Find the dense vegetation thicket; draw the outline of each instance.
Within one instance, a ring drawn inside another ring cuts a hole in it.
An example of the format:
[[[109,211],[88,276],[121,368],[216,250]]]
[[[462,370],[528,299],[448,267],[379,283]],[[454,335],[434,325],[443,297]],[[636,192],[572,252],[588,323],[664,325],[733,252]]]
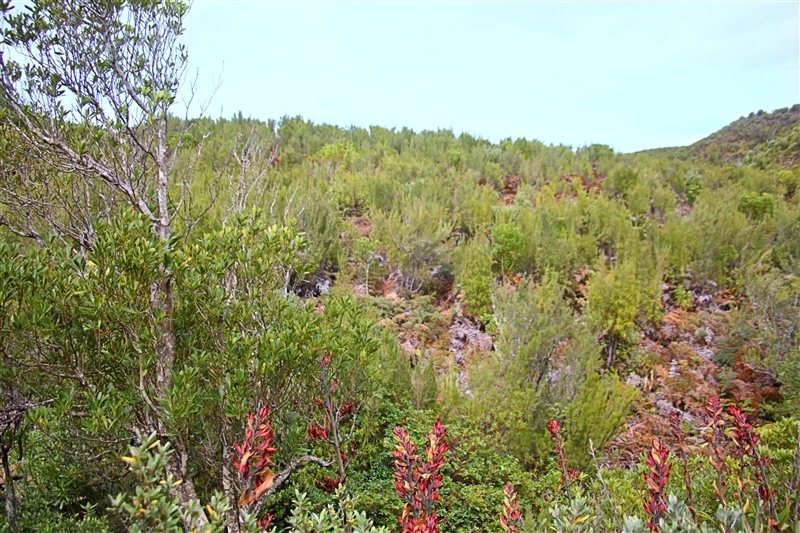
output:
[[[179,40],[187,5],[171,0],[37,0],[20,9],[2,1],[4,46],[0,64],[0,445],[3,532],[220,531],[442,531],[763,531],[796,528],[800,514],[800,347],[800,106],[745,117],[692,146],[621,155],[600,143],[574,149],[521,139],[493,142],[450,131],[342,128],[289,117],[266,123],[239,114],[229,119],[179,117],[176,101],[187,59]]]

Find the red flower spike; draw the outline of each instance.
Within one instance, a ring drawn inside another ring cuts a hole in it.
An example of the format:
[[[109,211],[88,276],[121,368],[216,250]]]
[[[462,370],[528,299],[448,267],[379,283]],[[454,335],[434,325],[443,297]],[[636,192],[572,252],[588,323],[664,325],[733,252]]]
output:
[[[732,406],[726,411],[732,419],[735,428],[731,438],[736,448],[735,456],[739,459],[742,470],[748,465],[752,468],[757,486],[756,491],[765,514],[777,523],[777,512],[775,506],[776,491],[771,489],[766,468],[773,462],[768,458],[762,457],[758,449],[760,438],[755,432],[754,427],[748,420],[746,414],[736,406]],[[740,483],[742,475],[740,470]]]
[[[523,524],[522,516],[519,507],[516,490],[510,482],[504,486],[504,499],[503,508],[500,520],[503,530],[507,533],[517,533]]]
[[[567,467],[567,462],[569,457],[564,454],[563,442],[559,433],[561,426],[557,420],[550,420],[547,425],[551,438],[555,445],[555,451],[558,458],[558,465],[561,472],[561,481],[567,497],[570,502],[572,501],[570,486],[570,480],[577,477],[577,471],[571,474]]]
[[[550,420],[548,423],[548,431],[550,432],[552,440],[553,439],[557,439],[560,428],[560,423],[556,420]]]
[[[441,467],[445,464],[444,456],[449,446],[444,442],[446,431],[437,419],[432,432],[428,436],[428,443],[423,460],[416,452],[416,447],[411,441],[406,431],[398,427],[394,427],[394,437],[397,442],[393,454],[395,468],[394,472],[396,492],[400,498],[406,501],[406,506],[400,519],[401,533],[436,533],[438,523],[442,522],[437,516],[433,503],[442,500],[437,491],[442,485]]]
[[[341,485],[342,481],[339,477],[326,477],[320,482],[318,481],[315,483],[317,487],[327,493],[331,493],[335,492],[337,488]]]
[[[308,430],[308,435],[310,440],[328,441],[328,430],[313,423]]]
[[[260,532],[266,533],[268,530],[273,517],[272,514],[268,514],[266,517],[258,519],[256,522],[258,528]]]
[[[408,501],[413,492],[418,480],[419,475],[416,468],[418,457],[416,453],[416,447],[410,440],[406,431],[398,427],[394,427],[394,437],[397,443],[393,452],[394,463],[395,467],[394,474],[396,491],[399,497]]]
[[[248,414],[243,443],[234,443],[235,452],[232,462],[245,488],[242,493],[239,500],[239,505],[249,508],[256,502],[271,488],[274,475],[269,467],[274,465],[271,457],[279,450],[273,446],[273,433],[269,419],[269,406],[264,406],[258,412],[257,418],[252,412]]]
[[[320,355],[320,365],[323,369],[328,367],[330,365],[331,361],[331,353],[329,352],[324,356]]]
[[[707,403],[705,409],[707,414],[710,418],[714,418],[718,417],[721,413],[720,400],[718,396],[713,395],[708,398]]]
[[[717,478],[713,485],[719,500],[723,507],[727,506],[724,493],[725,493],[726,480],[725,469],[726,462],[725,445],[727,438],[724,431],[725,426],[725,422],[720,400],[718,396],[712,395],[708,400],[705,409],[708,419],[708,432],[703,435],[704,440],[709,443],[712,453],[708,460],[717,473]]]
[[[649,495],[644,505],[645,511],[651,518],[647,525],[651,531],[658,531],[658,525],[666,510],[664,494],[669,477],[671,468],[667,463],[670,453],[669,449],[664,446],[657,437],[653,442],[646,464],[649,471],[644,475],[648,490]]]

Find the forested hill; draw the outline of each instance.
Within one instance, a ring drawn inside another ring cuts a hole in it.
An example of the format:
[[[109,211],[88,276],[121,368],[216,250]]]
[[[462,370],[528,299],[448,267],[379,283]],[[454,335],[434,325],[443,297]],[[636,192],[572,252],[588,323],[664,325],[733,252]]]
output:
[[[776,164],[784,168],[789,168],[800,162],[800,150],[797,143],[800,139],[798,127],[800,123],[800,104],[796,104],[790,108],[777,109],[771,113],[760,111],[741,118],[703,139],[687,147],[663,148],[642,151],[641,153],[686,159],[692,157],[697,158],[713,163],[736,164],[754,163],[761,165]]]
[[[0,367],[0,533],[512,533],[797,532],[800,517],[800,197],[798,107],[748,116],[690,147],[620,155],[603,143],[573,148],[514,138],[496,143],[451,131],[338,127],[290,117],[266,122],[244,118],[177,118],[189,56],[180,42],[189,5],[181,1],[38,1],[0,3]]]
[[[0,477],[6,512],[0,531],[72,532],[153,531],[340,533],[398,531],[404,533],[519,532],[523,513],[529,531],[753,531],[800,520],[800,451],[796,451],[800,392],[800,151],[797,107],[747,116],[691,146],[620,155],[603,143],[575,148],[516,138],[496,143],[451,131],[337,127],[289,117],[267,123],[245,118],[180,120],[172,113],[183,55],[171,49],[185,6],[179,2],[134,4],[144,22],[108,24],[106,13],[61,2],[43,2],[36,8],[56,22],[22,18],[3,38],[30,53],[38,68],[20,70],[0,63],[0,364]],[[124,69],[101,54],[109,46],[130,61]]]

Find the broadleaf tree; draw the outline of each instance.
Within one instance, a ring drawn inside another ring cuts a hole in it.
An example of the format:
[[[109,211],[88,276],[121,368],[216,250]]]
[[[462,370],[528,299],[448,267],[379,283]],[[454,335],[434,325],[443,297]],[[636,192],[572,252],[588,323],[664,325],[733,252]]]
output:
[[[223,489],[231,504],[238,499],[236,476],[231,464],[233,446],[241,440],[246,417],[269,403],[277,428],[279,481],[303,463],[332,464],[335,458],[316,457],[305,427],[313,418],[319,352],[332,353],[329,374],[338,376],[356,414],[369,382],[365,363],[378,348],[367,321],[351,299],[330,299],[319,309],[294,297],[292,288],[305,277],[307,241],[292,225],[271,226],[243,200],[223,228],[196,236],[191,232],[204,209],[192,205],[193,168],[203,144],[190,136],[191,122],[173,116],[188,57],[179,41],[188,4],[171,0],[38,0],[22,6],[2,2],[4,39],[0,65],[0,159],[0,223],[18,237],[39,245],[3,247],[0,263],[12,270],[23,263],[23,272],[8,289],[16,300],[2,309],[4,368],[0,376],[3,389],[23,395],[35,409],[29,418],[87,468],[115,470],[112,462],[97,467],[97,461],[121,455],[131,439],[153,434],[171,444],[167,473],[182,481],[173,492],[184,508],[197,501],[199,490]],[[188,530],[204,528],[204,514],[183,512]],[[228,525],[238,531],[239,518],[232,509]]]

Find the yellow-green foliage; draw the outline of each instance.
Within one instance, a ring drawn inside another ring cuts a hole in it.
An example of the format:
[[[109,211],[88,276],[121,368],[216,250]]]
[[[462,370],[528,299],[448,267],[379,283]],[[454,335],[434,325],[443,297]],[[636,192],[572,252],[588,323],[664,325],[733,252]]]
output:
[[[385,249],[388,262],[401,277],[403,286],[412,292],[420,289],[430,282],[433,274],[443,266],[450,246],[448,241],[452,228],[450,216],[444,207],[429,200],[425,200],[414,197],[406,197],[404,201],[387,213],[375,212],[372,216],[374,236]]]
[[[751,193],[745,193],[740,197],[738,209],[750,219],[759,220],[763,219],[765,216],[773,214],[775,206],[775,201],[769,194],[763,193],[759,194]]]
[[[691,247],[687,245],[693,242],[699,229],[687,218],[671,216],[667,219],[656,234],[657,246],[664,256],[667,267],[667,274],[674,279],[682,279],[687,270],[691,266],[694,255]]]
[[[740,253],[745,244],[743,240],[747,223],[746,217],[736,209],[738,203],[731,198],[720,198],[720,193],[705,189],[699,197],[690,216],[690,222],[698,227],[697,237],[691,244],[694,257],[692,267],[694,278],[701,280],[712,280],[718,283],[737,265],[740,259]]]
[[[520,258],[520,265],[526,272],[541,275],[548,270],[556,273],[565,282],[572,271],[584,265],[592,264],[596,256],[594,239],[584,229],[584,215],[581,208],[585,200],[578,201],[570,199],[556,201],[553,189],[546,186],[540,194],[533,194],[533,206],[524,203],[525,196],[519,197],[513,215],[523,236],[523,248]],[[533,192],[523,191],[527,197]]]
[[[566,436],[566,449],[574,464],[584,468],[588,467],[591,461],[590,450],[590,442],[597,449],[602,450],[608,442],[618,434],[624,423],[638,394],[637,390],[623,383],[615,373],[607,373],[602,376],[597,372],[596,363],[590,362],[586,373],[587,377],[577,398],[567,406],[565,420]]]
[[[640,178],[638,173],[635,169],[628,166],[621,166],[613,171],[610,178],[605,183],[607,190],[612,194],[623,196],[625,196],[635,188]]]
[[[800,186],[800,166],[796,166],[791,170],[782,170],[778,173],[777,178],[783,189],[784,194],[790,197],[793,197]]]
[[[800,213],[785,208],[777,210],[775,218],[776,229],[775,234],[775,242],[771,251],[772,263],[786,273],[800,278]]]
[[[332,180],[336,175],[340,169],[345,168],[350,164],[357,154],[350,142],[334,143],[323,146],[316,154],[316,158],[322,162],[328,173],[328,177]]]
[[[354,173],[343,171],[336,174],[332,180],[332,184],[331,188],[338,204],[339,208],[348,214],[359,215],[364,211],[369,203],[369,192],[367,186],[368,181],[371,176],[360,173]]]
[[[586,372],[596,365],[598,350],[585,323],[578,320],[563,298],[564,289],[554,274],[547,274],[541,284],[526,279],[516,290],[510,291],[504,287],[496,287],[494,297],[496,305],[497,348],[492,358],[482,361],[471,370],[471,384],[474,394],[472,409],[478,416],[483,417],[503,436],[506,448],[526,464],[541,461],[549,445],[544,428],[548,418],[559,416],[559,409],[568,406],[579,397],[586,380]]]
[[[472,180],[457,181],[455,192],[455,207],[457,215],[458,226],[463,229],[471,235],[475,235],[482,229],[487,227],[491,224],[493,211],[497,203],[498,196],[494,189],[486,185],[480,185]]]
[[[454,259],[456,278],[456,283],[461,293],[465,313],[470,316],[486,319],[491,317],[492,309],[492,249],[488,239],[485,235],[480,235],[457,247],[454,253]]]
[[[626,261],[610,267],[601,264],[600,269],[592,275],[587,286],[588,294],[588,303],[587,308],[591,322],[603,339],[607,358],[606,365],[610,366],[614,361],[618,350],[637,340],[636,335],[635,321],[639,311],[641,299],[640,284],[636,276],[635,264],[631,261]]]
[[[522,233],[514,223],[496,224],[492,229],[492,260],[495,268],[503,276],[513,275],[519,270],[521,262],[521,257],[524,245]]]

